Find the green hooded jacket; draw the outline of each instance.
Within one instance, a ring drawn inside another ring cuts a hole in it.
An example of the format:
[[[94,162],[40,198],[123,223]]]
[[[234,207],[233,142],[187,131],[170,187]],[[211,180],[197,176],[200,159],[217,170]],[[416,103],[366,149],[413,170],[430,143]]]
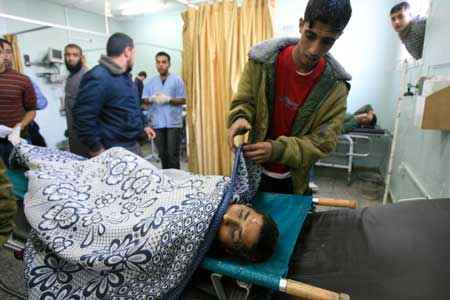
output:
[[[13,231],[15,226],[15,218],[17,209],[17,205],[15,197],[13,194],[12,186],[6,174],[6,168],[2,160],[0,158],[0,247],[2,247]]]
[[[303,105],[298,111],[291,132],[290,136],[281,136],[275,140],[269,140],[272,144],[272,152],[271,161],[281,163],[289,167],[293,179],[294,193],[303,194],[306,190],[309,179],[309,171],[312,165],[319,159],[328,156],[335,148],[337,138],[340,132],[346,110],[346,101],[350,86],[347,82],[352,78],[344,69],[331,55],[327,54],[325,58],[327,62],[324,72]],[[249,143],[255,143],[265,141],[271,124],[275,93],[275,63],[280,52],[288,46],[297,44],[299,39],[284,38],[269,40],[256,45],[249,51],[249,60],[245,67],[236,93],[231,104],[228,122],[228,128],[240,117],[246,118],[253,127],[249,135]]]

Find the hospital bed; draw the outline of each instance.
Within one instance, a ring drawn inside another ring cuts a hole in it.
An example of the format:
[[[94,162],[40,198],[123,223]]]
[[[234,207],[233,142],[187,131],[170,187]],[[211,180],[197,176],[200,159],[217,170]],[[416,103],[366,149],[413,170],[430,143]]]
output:
[[[351,177],[353,166],[354,158],[367,158],[371,154],[373,145],[373,138],[385,135],[385,130],[378,128],[356,128],[350,133],[339,136],[337,142],[336,151],[329,156],[316,162],[316,166],[328,167],[347,170],[347,184],[351,185]],[[358,151],[361,145],[367,145],[368,150],[364,151]]]
[[[312,210],[314,204],[331,206],[355,208],[355,201],[313,198],[309,196],[288,195],[265,193],[258,193],[253,205],[258,209],[271,215],[278,224],[281,238],[274,255],[269,261],[259,264],[244,265],[231,259],[219,259],[206,257],[200,267],[212,272],[211,279],[220,300],[228,299],[221,283],[222,276],[228,276],[236,279],[246,292],[240,299],[247,299],[252,284],[254,284],[307,299],[326,300],[339,300],[350,299],[348,295],[334,292],[319,288],[286,278],[290,256],[294,249],[295,243],[307,214]],[[24,217],[23,209],[19,209],[17,221],[17,229],[5,246],[10,249],[17,251],[22,251],[30,228]],[[23,199],[27,189],[27,180],[22,171],[8,170],[7,174],[13,184],[15,196],[19,199]],[[0,289],[19,299],[27,299],[25,296],[9,289],[0,282]]]

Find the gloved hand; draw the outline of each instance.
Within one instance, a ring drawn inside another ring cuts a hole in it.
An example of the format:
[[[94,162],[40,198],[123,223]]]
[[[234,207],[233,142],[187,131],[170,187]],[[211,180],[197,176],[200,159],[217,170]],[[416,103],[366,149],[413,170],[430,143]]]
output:
[[[160,104],[169,103],[172,98],[166,95],[162,94],[157,94],[155,98],[155,102],[158,104]]]
[[[13,129],[9,127],[2,125],[0,125],[0,138],[5,138],[10,134],[12,133]]]
[[[19,126],[15,126],[12,130],[12,132],[8,135],[8,139],[11,144],[15,146],[21,142],[22,140],[20,136],[21,131],[21,127]]]

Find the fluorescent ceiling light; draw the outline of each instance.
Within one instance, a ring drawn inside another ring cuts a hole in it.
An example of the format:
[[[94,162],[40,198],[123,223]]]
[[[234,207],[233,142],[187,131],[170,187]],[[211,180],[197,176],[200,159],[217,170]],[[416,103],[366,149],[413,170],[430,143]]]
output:
[[[134,3],[132,4],[122,8],[121,13],[122,15],[127,16],[144,14],[158,11],[166,7],[166,4],[162,1],[146,1],[148,2]]]

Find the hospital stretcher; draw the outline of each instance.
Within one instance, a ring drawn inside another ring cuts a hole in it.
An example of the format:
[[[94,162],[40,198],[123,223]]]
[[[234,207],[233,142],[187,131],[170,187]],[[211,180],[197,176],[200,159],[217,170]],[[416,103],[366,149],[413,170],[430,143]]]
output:
[[[241,299],[245,299],[248,294],[252,284],[258,285],[305,299],[318,300],[338,300],[351,299],[348,295],[334,292],[323,289],[285,278],[288,271],[288,264],[300,231],[308,213],[312,210],[315,204],[320,205],[352,208],[356,207],[355,201],[318,198],[307,196],[289,195],[265,193],[258,193],[256,198],[252,205],[261,211],[270,214],[278,224],[280,235],[280,241],[272,258],[264,263],[244,265],[231,259],[221,259],[206,257],[202,262],[201,267],[212,272],[211,279],[217,294],[220,300],[228,299],[221,283],[222,276],[227,276],[236,279],[239,285],[247,291],[247,295]],[[17,229],[4,246],[15,251],[20,251],[24,249],[26,238],[30,228],[24,216],[23,209],[19,209],[17,220]],[[14,187],[14,193],[19,200],[24,198],[27,188],[27,180],[22,171],[8,170],[7,174]],[[26,299],[26,297],[10,290],[0,281],[0,288],[19,299]],[[18,201],[20,207],[22,201]]]
[[[354,158],[364,158],[368,157],[372,151],[373,142],[372,137],[379,137],[385,134],[385,130],[377,128],[357,128],[348,134],[344,134],[338,137],[336,151],[329,156],[316,162],[315,166],[319,166],[343,169],[347,170],[347,184],[350,185]],[[364,152],[358,152],[358,145],[368,145],[368,150]]]

